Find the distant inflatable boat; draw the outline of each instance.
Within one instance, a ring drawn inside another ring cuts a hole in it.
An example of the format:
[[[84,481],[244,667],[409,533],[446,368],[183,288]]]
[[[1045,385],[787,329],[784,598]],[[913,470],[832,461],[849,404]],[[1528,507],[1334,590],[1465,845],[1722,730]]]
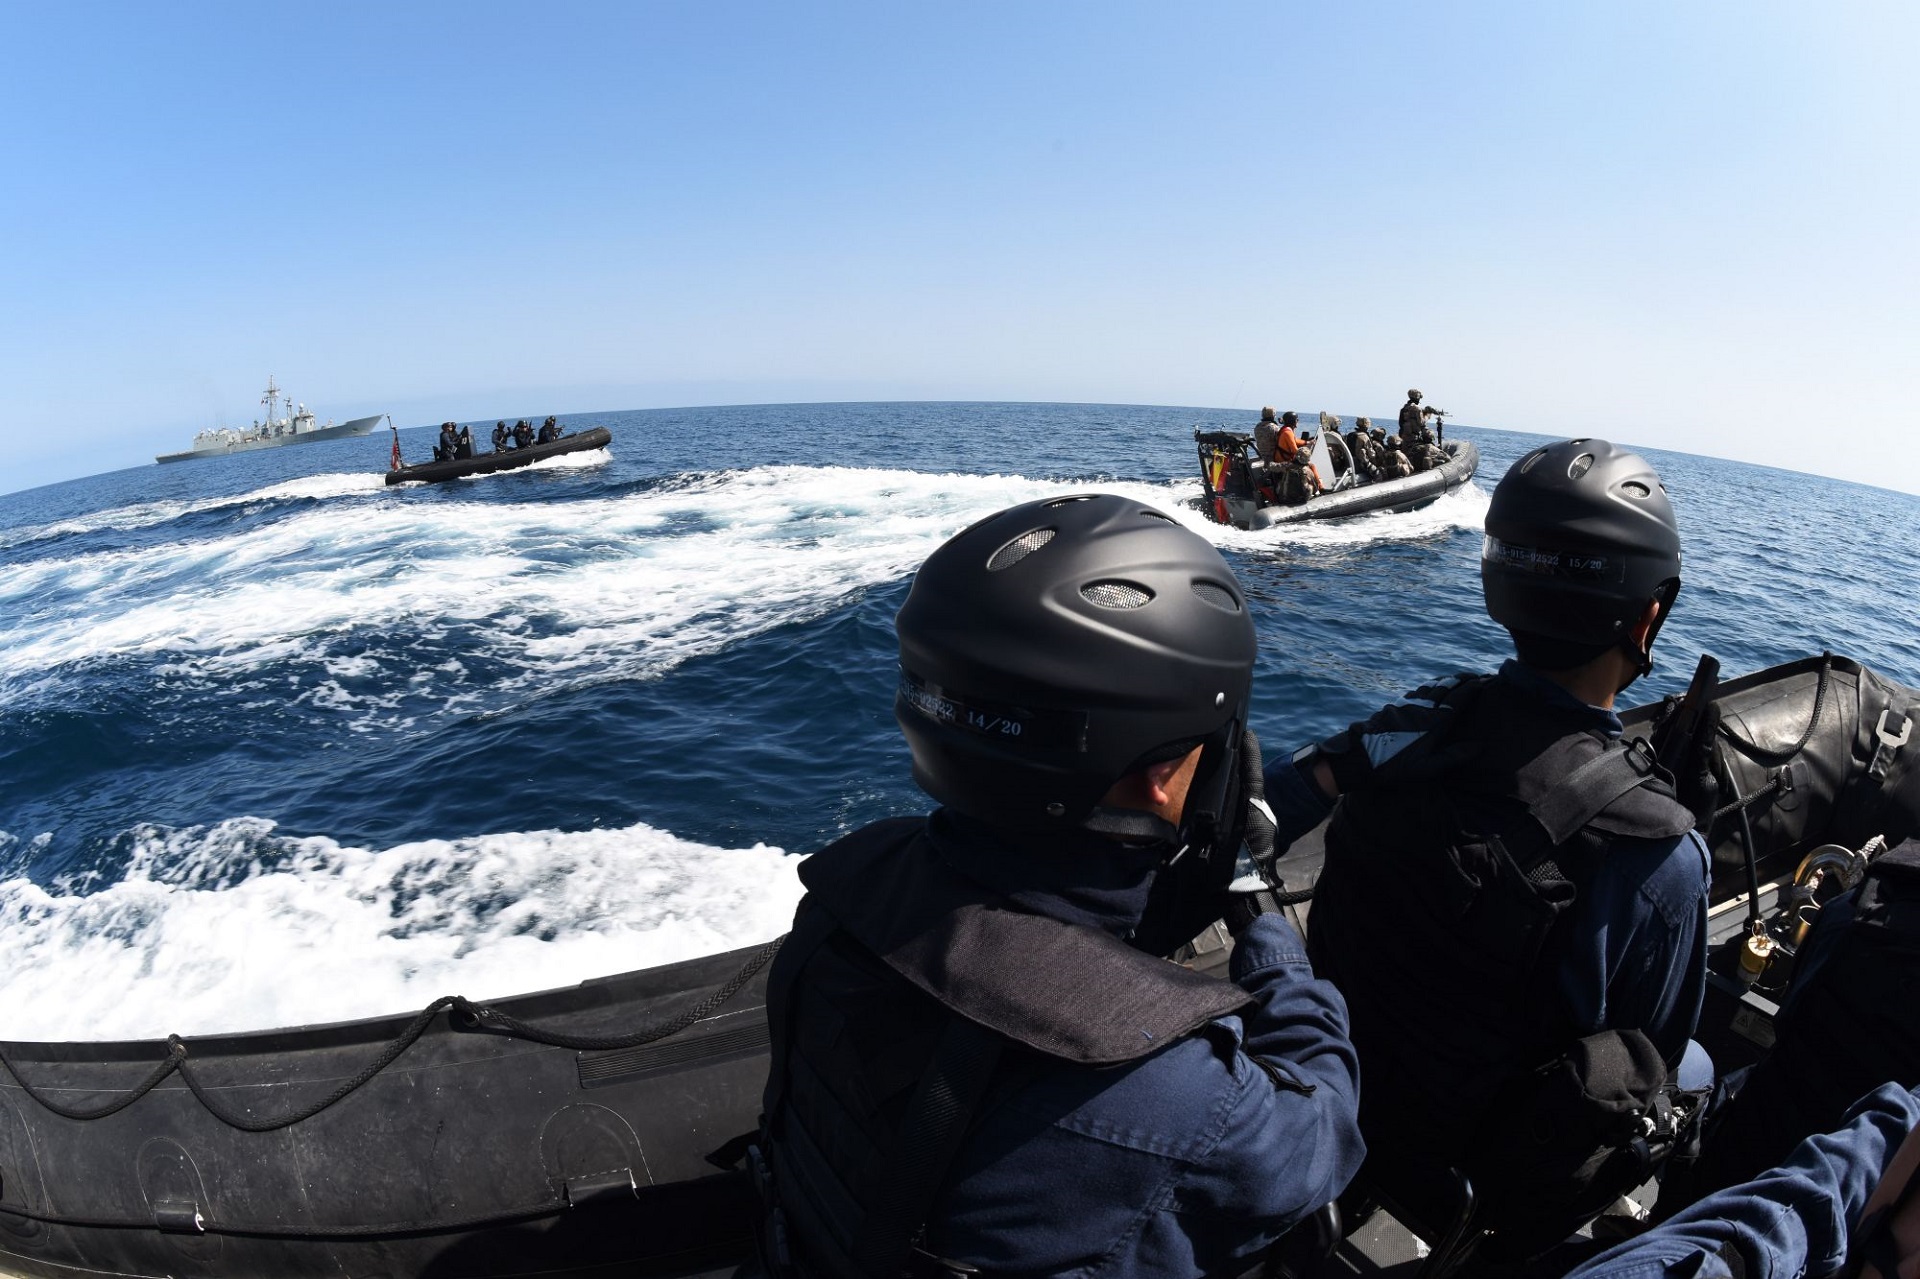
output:
[[[1267,479],[1268,469],[1255,457],[1252,436],[1231,432],[1195,432],[1204,491],[1202,510],[1214,522],[1253,531],[1278,525],[1418,509],[1470,481],[1476,473],[1479,459],[1475,444],[1458,440],[1443,445],[1449,460],[1436,468],[1405,477],[1368,481],[1360,476],[1342,442],[1337,476],[1325,446],[1340,437],[1323,434],[1317,448],[1322,450],[1320,465],[1330,480],[1325,490],[1296,505],[1281,504]]]
[[[471,457],[401,466],[386,473],[385,482],[389,486],[411,482],[438,482],[524,467],[545,459],[569,453],[602,449],[610,443],[610,433],[605,427],[594,427],[585,431],[566,435],[547,443],[495,452],[477,453]]]

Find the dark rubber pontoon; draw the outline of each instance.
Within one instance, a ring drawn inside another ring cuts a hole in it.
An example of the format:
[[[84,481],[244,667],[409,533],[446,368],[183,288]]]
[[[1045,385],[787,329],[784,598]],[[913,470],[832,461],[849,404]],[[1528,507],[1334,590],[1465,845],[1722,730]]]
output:
[[[530,1276],[536,1274],[725,1275],[748,1253],[753,1194],[741,1174],[723,1172],[706,1156],[756,1124],[768,1060],[764,998],[771,944],[479,1006],[448,999],[414,1015],[175,1042],[0,1043],[0,1272],[50,1276]],[[1792,662],[1721,686],[1718,765],[1749,806],[1713,824],[1712,984],[1699,1035],[1724,1071],[1756,1056],[1774,1003],[1733,978],[1733,956],[1748,931],[1747,884],[1759,883],[1761,909],[1772,910],[1816,846],[1920,834],[1920,696],[1838,656]],[[1380,1213],[1343,1244],[1342,1259],[1361,1270],[1413,1259],[1412,1235]],[[1281,863],[1290,888],[1314,882],[1323,850],[1318,831],[1293,846]],[[1229,944],[1213,929],[1195,942],[1195,967],[1223,968]],[[1652,710],[1627,712],[1630,733],[1645,734]],[[1288,909],[1309,927],[1311,904]]]
[[[1258,481],[1265,469],[1255,456],[1252,436],[1231,432],[1195,431],[1204,493],[1201,508],[1210,520],[1242,529],[1257,530],[1276,525],[1418,509],[1471,480],[1478,468],[1478,452],[1473,442],[1458,440],[1443,445],[1450,459],[1434,469],[1402,478],[1353,482],[1350,458],[1348,475],[1341,477],[1342,486],[1314,496],[1298,506],[1275,502]]]
[[[439,482],[471,475],[486,474],[523,467],[544,459],[569,453],[603,448],[610,443],[610,433],[605,427],[594,427],[547,443],[496,452],[478,453],[469,458],[421,463],[386,472],[385,482],[389,486],[409,482]]]

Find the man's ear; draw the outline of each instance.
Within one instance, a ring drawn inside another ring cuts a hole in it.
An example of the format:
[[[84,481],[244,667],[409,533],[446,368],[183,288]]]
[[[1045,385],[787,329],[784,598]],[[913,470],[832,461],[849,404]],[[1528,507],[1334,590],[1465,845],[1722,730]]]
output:
[[[1167,785],[1180,770],[1185,761],[1185,756],[1146,766],[1141,770],[1149,799],[1156,805],[1165,805],[1171,800],[1171,794]]]
[[[1633,625],[1630,631],[1630,636],[1636,648],[1643,652],[1647,649],[1650,633],[1661,612],[1661,603],[1656,599],[1649,599],[1639,618]]]

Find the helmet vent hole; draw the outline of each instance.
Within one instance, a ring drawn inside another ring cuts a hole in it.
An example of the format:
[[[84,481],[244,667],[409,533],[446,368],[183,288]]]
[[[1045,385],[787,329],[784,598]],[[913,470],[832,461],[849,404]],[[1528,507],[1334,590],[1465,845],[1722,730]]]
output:
[[[1124,610],[1142,607],[1153,599],[1152,592],[1137,584],[1119,581],[1101,581],[1082,586],[1080,593],[1089,602],[1099,607]]]
[[[986,563],[987,571],[996,572],[1010,567],[1053,540],[1057,530],[1049,527],[1032,530],[1011,540],[996,550]]]
[[[1204,603],[1231,613],[1241,612],[1239,602],[1231,591],[1215,583],[1206,581],[1194,581],[1191,585],[1193,593]]]
[[[1518,474],[1527,474],[1546,454],[1546,449],[1536,451],[1525,459],[1518,468]]]
[[[1177,524],[1177,521],[1170,516],[1158,511],[1149,509],[1142,509],[1140,513],[1146,517],[1157,519],[1170,524]]]
[[[1046,503],[1044,509],[1052,509],[1079,502],[1091,500],[1094,495],[1088,494],[1081,494],[1062,497]]]
[[[1590,453],[1582,453],[1571,462],[1568,468],[1568,478],[1578,480],[1589,471],[1595,460],[1594,456]]]
[[[1630,497],[1637,499],[1647,499],[1651,494],[1650,488],[1642,482],[1632,480],[1622,482],[1620,489]]]

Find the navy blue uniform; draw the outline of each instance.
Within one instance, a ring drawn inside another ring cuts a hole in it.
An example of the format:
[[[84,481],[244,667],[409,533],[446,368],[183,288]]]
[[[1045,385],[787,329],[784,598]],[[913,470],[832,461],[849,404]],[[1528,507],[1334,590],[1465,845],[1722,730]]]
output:
[[[949,1175],[926,1229],[926,1250],[1000,1275],[1194,1276],[1218,1273],[1255,1254],[1343,1189],[1365,1155],[1357,1127],[1357,1069],[1340,994],[1313,976],[1301,939],[1281,917],[1264,915],[1246,930],[1232,958],[1229,998],[1239,1007],[1119,1065],[1093,1066],[1026,1051],[1001,1072]],[[884,1149],[908,1072],[886,1058],[904,1053],[928,991],[953,970],[943,959],[912,985],[885,969],[862,944],[822,943],[812,960],[783,951],[769,1000],[777,1054],[768,1096],[775,1182],[796,1252],[816,1270],[854,1235],[878,1147]],[[865,936],[961,881],[1008,910],[1106,934],[1097,940],[1145,964],[1175,968],[1114,942],[1131,935],[1147,905],[1158,857],[1082,833],[1038,849],[1013,849],[966,820],[940,812],[912,840],[858,865],[836,897],[836,864],[871,854],[830,847],[802,868],[810,892],[796,921],[797,940],[815,907],[850,916],[844,931]],[[979,990],[934,993],[965,1008]]]
[[[1462,677],[1427,688],[1322,743],[1317,750],[1339,784],[1308,924],[1315,970],[1338,986],[1350,1004],[1351,1034],[1366,1080],[1359,1122],[1371,1151],[1369,1176],[1395,1193],[1423,1194],[1455,1167],[1470,1175],[1480,1202],[1479,1219],[1512,1255],[1527,1255],[1555,1242],[1645,1175],[1638,1154],[1616,1127],[1606,1139],[1578,1098],[1624,1090],[1644,1106],[1685,1057],[1704,994],[1708,854],[1647,750],[1622,747],[1620,721],[1515,661],[1492,677]],[[1300,768],[1287,760],[1268,771],[1268,797],[1284,840],[1296,838],[1329,808]],[[1557,1061],[1567,1070],[1599,1072],[1576,1090],[1555,1092],[1544,1070]]]
[[[1710,856],[1696,831],[1669,840],[1619,840],[1588,882],[1562,927],[1554,983],[1570,1023],[1581,1035],[1630,1026],[1644,1031],[1670,1064],[1679,1062],[1697,1022],[1704,997],[1707,900],[1710,876]],[[1266,798],[1275,816],[1283,849],[1325,819],[1333,806],[1288,758],[1281,755],[1265,770]],[[1615,712],[1582,703],[1554,682],[1510,659],[1497,676],[1528,696],[1564,710],[1576,720],[1617,738],[1624,729]],[[1356,728],[1370,763],[1378,767],[1418,738],[1417,722],[1390,706]]]
[[[1920,1096],[1888,1083],[1860,1101],[1839,1131],[1805,1139],[1782,1164],[1750,1181],[1717,1192],[1635,1239],[1616,1246],[1573,1270],[1567,1279],[1781,1279],[1820,1279],[1841,1273],[1863,1242],[1857,1237],[1863,1211],[1897,1149],[1920,1122]]]

